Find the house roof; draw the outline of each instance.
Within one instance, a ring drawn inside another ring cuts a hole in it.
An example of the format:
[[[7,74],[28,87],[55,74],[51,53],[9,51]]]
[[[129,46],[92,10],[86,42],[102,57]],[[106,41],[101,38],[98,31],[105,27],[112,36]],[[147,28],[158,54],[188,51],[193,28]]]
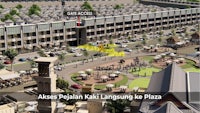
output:
[[[198,32],[196,32],[191,35],[193,39],[194,38],[200,38],[200,31]],[[196,36],[198,37],[193,37]]]
[[[175,103],[173,103],[169,101],[155,111],[152,113],[184,113],[182,111],[177,108],[174,104]]]
[[[149,84],[149,86],[147,90],[147,92],[160,92],[164,93],[169,92],[186,92],[186,76],[185,76],[186,74],[175,62],[173,63],[163,70],[159,72],[153,74],[151,78],[151,80]]]
[[[180,40],[177,36],[173,36],[169,38],[168,37],[167,41],[172,40],[176,41],[174,42],[179,42]]]

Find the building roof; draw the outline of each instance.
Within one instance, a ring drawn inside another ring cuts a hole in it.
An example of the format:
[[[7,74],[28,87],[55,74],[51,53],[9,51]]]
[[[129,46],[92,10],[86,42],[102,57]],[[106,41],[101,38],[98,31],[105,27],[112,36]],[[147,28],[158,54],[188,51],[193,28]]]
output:
[[[196,32],[191,35],[192,37],[193,38],[200,38],[200,31],[198,32]],[[198,37],[196,37],[196,36],[197,36]]]
[[[173,103],[168,101],[167,103],[166,103],[155,111],[152,113],[182,113],[182,111],[177,108]]]
[[[5,70],[1,70],[0,73],[0,79],[5,80],[7,80],[15,78],[19,78],[20,77],[18,73],[13,72]]]
[[[57,57],[41,57],[35,60],[37,63],[40,62],[50,62],[48,63],[55,62],[57,59]]]
[[[185,85],[186,87],[186,74],[175,62],[173,63],[163,70],[159,72],[155,73],[152,75],[151,80],[149,86],[147,90],[147,92],[164,92],[162,93],[171,92],[186,92]],[[178,82],[179,81],[181,82]]]
[[[176,41],[174,42],[179,42],[180,40],[177,36],[173,36],[169,38],[168,37],[167,41],[172,40]]]
[[[200,73],[195,72],[191,72],[187,73],[185,72],[174,62],[166,68],[159,72],[153,74],[150,81],[149,86],[146,92],[149,93],[154,93],[163,95],[161,100],[157,100],[143,101],[142,102],[140,106],[140,112],[149,113],[195,113],[200,111],[200,100],[199,93],[196,92],[200,92]]]

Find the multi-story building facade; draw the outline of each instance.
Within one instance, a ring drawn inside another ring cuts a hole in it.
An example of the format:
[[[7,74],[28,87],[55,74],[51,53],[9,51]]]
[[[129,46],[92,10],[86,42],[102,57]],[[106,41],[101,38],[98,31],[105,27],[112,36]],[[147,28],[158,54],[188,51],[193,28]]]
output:
[[[0,51],[4,51],[9,48],[13,48],[18,50],[19,52],[24,49],[30,49],[34,50],[35,48],[39,46],[43,47],[60,46],[67,44],[75,46],[82,44],[84,44],[89,41],[95,40],[112,37],[118,37],[122,35],[133,35],[138,33],[168,29],[180,26],[196,24],[200,22],[200,8],[192,8],[188,9],[184,9],[156,12],[144,13],[128,15],[114,16],[106,17],[90,18],[82,19],[81,26],[77,26],[77,22],[74,20],[67,21],[63,21],[48,23],[28,24],[24,25],[6,26],[0,28]]]

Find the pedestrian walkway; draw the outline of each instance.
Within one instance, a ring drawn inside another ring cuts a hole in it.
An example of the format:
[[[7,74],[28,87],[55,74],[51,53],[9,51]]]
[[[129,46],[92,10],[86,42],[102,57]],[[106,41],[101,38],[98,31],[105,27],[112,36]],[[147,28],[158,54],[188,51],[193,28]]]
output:
[[[84,63],[84,64],[81,62],[71,63],[66,65],[64,69],[62,71],[58,71],[55,73],[59,75],[57,76],[60,77],[68,81],[70,85],[71,84],[77,84],[72,80],[71,79],[71,74],[76,73],[79,71],[83,71],[90,68],[95,68],[97,66],[104,65],[102,64],[113,62],[117,62],[121,59],[129,59],[134,57],[145,56],[150,55],[154,55],[157,53],[140,53],[134,54],[133,52],[133,54],[125,56],[126,57],[114,57],[112,58],[107,56],[105,57],[97,58],[92,61],[91,62],[91,58],[88,63]],[[129,76],[131,76],[130,74]]]

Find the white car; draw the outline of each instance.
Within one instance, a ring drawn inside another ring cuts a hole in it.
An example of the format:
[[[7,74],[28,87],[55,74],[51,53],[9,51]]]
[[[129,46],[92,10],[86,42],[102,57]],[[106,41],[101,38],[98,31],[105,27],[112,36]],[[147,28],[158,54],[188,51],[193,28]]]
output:
[[[129,48],[125,48],[124,51],[127,52],[131,52],[133,51]]]
[[[78,57],[79,57],[83,55],[84,54],[78,53],[77,53],[73,56]]]
[[[125,44],[121,44],[120,47],[123,48],[127,47],[127,45]]]

